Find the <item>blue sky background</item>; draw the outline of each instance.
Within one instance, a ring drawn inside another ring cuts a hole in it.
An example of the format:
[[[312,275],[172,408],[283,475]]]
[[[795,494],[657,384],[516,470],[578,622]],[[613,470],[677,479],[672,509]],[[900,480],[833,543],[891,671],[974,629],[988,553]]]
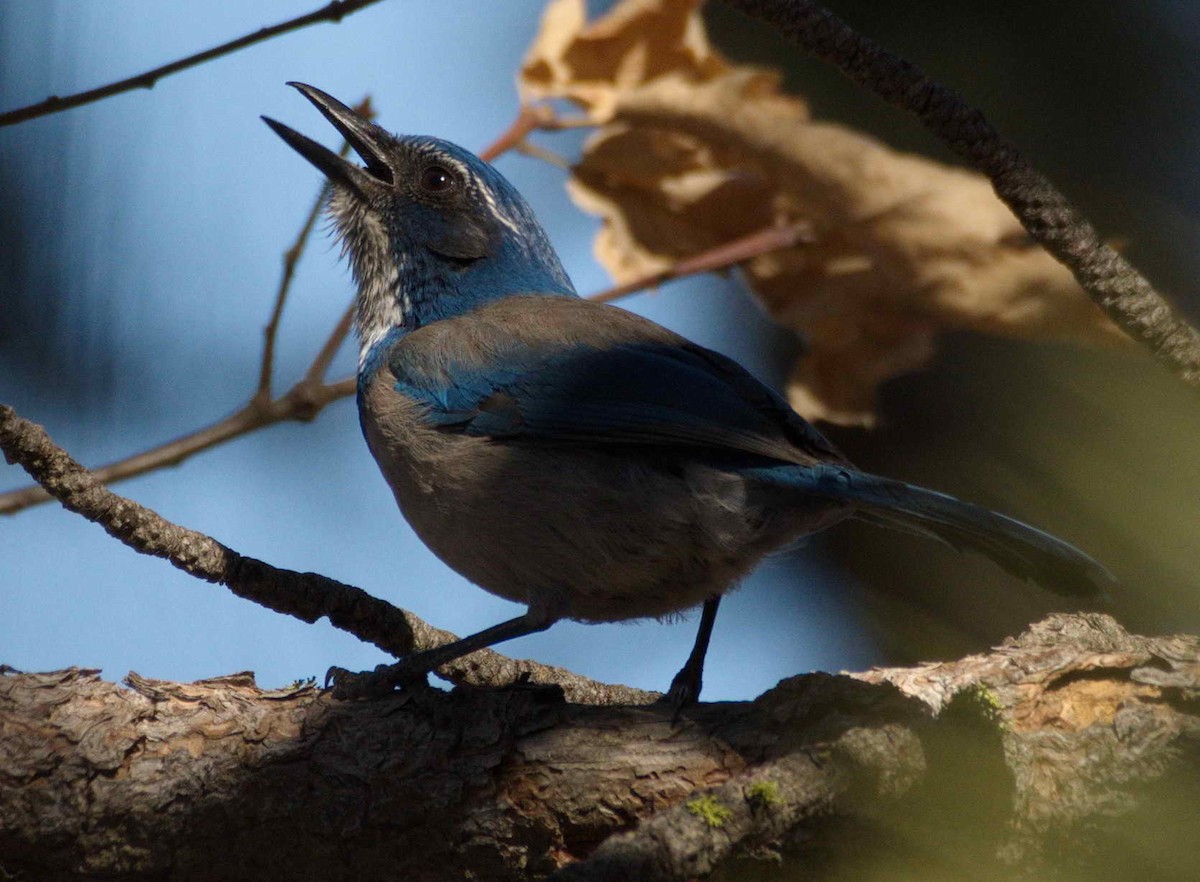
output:
[[[478,3],[449,1],[436,4],[384,3],[332,25],[311,28],[108,101],[0,131],[0,156],[19,151],[27,158],[15,193],[37,249],[23,276],[5,280],[50,297],[32,359],[0,376],[0,398],[47,427],[55,439],[85,463],[105,462],[221,419],[251,392],[282,256],[317,193],[319,176],[260,122],[259,113],[275,117],[336,147],[337,136],[285,80],[308,81],[351,103],[371,92],[383,125],[403,132],[436,134],[480,150],[508,125],[517,107],[513,76],[537,25],[540,3],[509,3],[480,14]],[[114,679],[133,669],[150,676],[185,680],[252,668],[268,686],[322,673],[331,664],[363,669],[384,660],[382,653],[324,624],[312,626],[267,611],[118,545],[94,525],[49,504],[0,522],[0,660],[25,670],[94,665]],[[355,584],[463,635],[519,612],[450,572],[409,532],[362,441],[351,400],[332,405],[314,424],[277,426],[116,488],[165,516],[278,566],[318,572]],[[27,4],[3,31],[1,106],[13,106],[107,82],[307,10],[312,2],[203,3]],[[853,578],[794,554],[769,562],[727,605],[717,629],[706,684],[706,698],[750,697],[788,674],[810,669],[864,666],[874,654],[838,597],[837,585]],[[694,624],[563,625],[505,647],[505,652],[648,688],[664,688],[690,648]],[[625,303],[714,348],[738,354],[767,379],[780,380],[782,366],[754,356],[778,335],[732,282],[709,278]],[[328,239],[318,234],[304,258],[281,329],[276,388],[284,389],[300,375],[352,294],[350,279]],[[596,223],[576,210],[565,195],[561,170],[512,154],[498,164],[534,204],[582,293],[610,283],[589,252]],[[351,347],[344,348],[330,376],[352,373]],[[798,578],[824,587],[804,594],[778,589]],[[11,466],[0,473],[3,488],[25,484],[23,474]],[[573,135],[547,143],[571,153]]]
[[[264,113],[336,147],[336,135],[285,80],[307,81],[352,104],[370,92],[385,128],[441,136],[479,150],[508,125],[517,109],[513,76],[537,26],[541,2],[389,2],[330,25],[315,26],[100,103],[0,131],[0,399],[39,423],[84,464],[100,464],[210,424],[240,407],[256,383],[262,338],[282,260],[319,188],[319,174],[260,123]],[[1059,347],[953,338],[936,368],[885,389],[883,430],[834,435],[864,465],[981,501],[1061,533],[1099,555],[1131,585],[1128,622],[1151,630],[1200,628],[1195,507],[1200,487],[1194,439],[1200,429],[1194,397],[1137,354],[1091,354]],[[1197,69],[1194,13],[1170,3],[1117,4],[1110,14],[1076,2],[1062,18],[983,3],[978,32],[954,39],[916,27],[900,6],[847,1],[866,28],[973,97],[1115,236],[1197,308],[1200,190],[1195,178]],[[323,673],[329,665],[370,668],[384,655],[333,628],[279,616],[123,547],[83,519],[47,504],[0,521],[0,661],[28,671],[80,665],[182,681],[251,668],[265,686]],[[352,402],[345,399],[308,425],[277,426],[115,488],[165,516],[278,566],[322,572],[412,610],[435,625],[466,635],[519,611],[463,581],[425,550],[404,524],[361,439]],[[721,610],[705,680],[707,699],[748,698],[794,672],[859,668],[887,659],[983,647],[1037,615],[1002,603],[1043,598],[990,566],[905,537],[848,527],[767,562]],[[44,1],[0,6],[0,109],[93,87],[310,10],[313,0],[199,4],[186,0]],[[734,281],[706,276],[622,304],[740,360],[768,382],[780,383],[798,344],[766,321]],[[688,654],[694,623],[597,626],[564,623],[502,649],[603,679],[661,690]],[[280,333],[275,388],[297,379],[352,295],[349,277],[328,239],[317,235],[302,262]],[[569,203],[560,170],[516,154],[497,163],[533,203],[581,293],[608,286],[590,253],[596,223]],[[939,152],[916,125],[812,63],[796,66],[822,114],[880,126],[894,144]],[[739,52],[772,60],[791,55],[759,30],[733,35]],[[924,642],[908,652],[880,634],[941,638],[946,617],[960,623],[971,639]],[[563,134],[540,139],[570,156],[582,136]],[[3,466],[0,489],[25,485],[23,472]],[[349,346],[331,376],[353,371]],[[927,21],[946,21],[931,1]]]

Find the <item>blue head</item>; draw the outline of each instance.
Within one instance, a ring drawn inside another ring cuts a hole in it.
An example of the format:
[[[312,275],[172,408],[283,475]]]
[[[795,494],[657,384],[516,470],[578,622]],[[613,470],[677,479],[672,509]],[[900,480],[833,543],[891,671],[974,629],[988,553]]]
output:
[[[468,311],[492,300],[526,292],[573,296],[575,292],[545,234],[525,200],[495,169],[465,149],[436,138],[392,135],[319,89],[291,82],[342,133],[366,167],[351,163],[314,141],[271,119],[263,119],[290,145],[326,175],[331,184],[330,213],[358,283],[356,326],[360,340],[360,366],[375,345],[392,335]]]

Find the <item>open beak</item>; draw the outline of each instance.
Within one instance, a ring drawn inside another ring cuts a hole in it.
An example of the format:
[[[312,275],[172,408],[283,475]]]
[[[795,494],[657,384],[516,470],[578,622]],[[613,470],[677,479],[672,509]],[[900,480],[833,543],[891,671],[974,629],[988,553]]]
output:
[[[323,91],[298,82],[288,82],[309,100],[343,136],[364,163],[365,169],[348,161],[317,142],[281,123],[266,117],[261,117],[271,129],[333,182],[343,184],[356,191],[365,198],[381,186],[393,184],[393,172],[386,160],[386,152],[391,136],[381,128]]]

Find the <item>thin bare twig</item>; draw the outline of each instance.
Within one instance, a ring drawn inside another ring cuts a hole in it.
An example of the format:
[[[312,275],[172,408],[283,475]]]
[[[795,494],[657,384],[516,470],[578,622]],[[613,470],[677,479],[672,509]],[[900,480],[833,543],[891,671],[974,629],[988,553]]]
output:
[[[554,111],[549,105],[522,105],[513,123],[491,144],[480,153],[479,157],[485,161],[490,162],[524,142],[528,135],[538,129],[553,128],[557,118]]]
[[[811,0],[725,0],[730,5],[763,20],[804,50],[839,67],[849,78],[914,114],[952,149],[991,179],[995,190],[1034,239],[1074,274],[1075,278],[1097,304],[1132,338],[1143,345],[1187,384],[1200,387],[1200,332],[1174,313],[1166,301],[1133,266],[1099,238],[1094,228],[1051,182],[1034,169],[987,121],[983,114],[950,89],[934,81],[913,64],[890,53]]]
[[[0,114],[0,127],[7,126],[70,109],[139,88],[151,88],[162,78],[283,34],[322,22],[338,22],[346,16],[379,2],[379,0],[332,0],[324,6],[314,11],[256,31],[201,52],[104,86],[62,97],[53,95],[39,103],[19,108]]]
[[[324,183],[296,239],[284,254],[282,275],[270,317],[264,329],[264,342],[258,386],[254,398],[263,401],[270,401],[275,350],[278,328],[299,260],[303,253],[308,239],[322,211],[328,190]],[[343,156],[348,148],[344,147],[342,152]]]
[[[297,573],[242,555],[202,533],[174,524],[148,508],[114,493],[52,441],[43,428],[18,416],[12,408],[0,403],[0,447],[9,463],[20,465],[68,509],[103,527],[109,534],[133,550],[163,559],[199,579],[224,585],[238,596],[310,623],[326,616],[332,625],[397,656],[457,640],[455,635],[432,627],[410,613],[353,587],[314,573]],[[437,673],[452,682],[473,685],[505,685],[529,680],[539,683],[558,683],[572,702],[602,704],[646,703],[659,697],[656,693],[590,680],[561,668],[509,658],[488,649],[438,668]]]
[[[315,384],[321,383],[334,357],[349,333],[352,325],[354,313],[354,306],[352,302],[340,318],[306,372],[303,381]]]
[[[279,398],[263,402],[253,400],[219,422],[99,468],[92,473],[97,480],[107,484],[134,477],[167,466],[177,465],[196,454],[232,439],[280,422],[292,420],[309,421],[328,404],[352,394],[355,388],[355,378],[346,378],[335,383],[324,384],[301,381]],[[11,514],[50,500],[50,496],[41,486],[34,485],[0,494],[0,514]]]
[[[608,302],[625,297],[637,292],[655,287],[666,281],[686,276],[729,268],[757,256],[779,249],[791,247],[802,241],[810,241],[811,225],[807,222],[799,222],[788,225],[771,226],[731,241],[684,259],[661,271],[649,274],[626,283],[589,295],[589,299],[599,302]]]

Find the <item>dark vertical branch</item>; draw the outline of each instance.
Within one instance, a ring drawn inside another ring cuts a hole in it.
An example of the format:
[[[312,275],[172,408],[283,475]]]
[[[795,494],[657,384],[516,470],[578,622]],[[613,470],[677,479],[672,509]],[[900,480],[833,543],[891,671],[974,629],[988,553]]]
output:
[[[839,67],[848,77],[896,105],[916,114],[930,130],[990,179],[999,197],[1006,202],[1033,238],[1070,269],[1095,302],[1131,337],[1149,349],[1181,379],[1193,386],[1200,386],[1200,332],[1183,321],[1135,268],[1100,240],[1094,228],[1045,177],[1035,170],[986,120],[983,114],[950,89],[935,82],[914,65],[890,53],[817,4],[806,0],[725,0],[728,4],[764,21],[806,51]]]

